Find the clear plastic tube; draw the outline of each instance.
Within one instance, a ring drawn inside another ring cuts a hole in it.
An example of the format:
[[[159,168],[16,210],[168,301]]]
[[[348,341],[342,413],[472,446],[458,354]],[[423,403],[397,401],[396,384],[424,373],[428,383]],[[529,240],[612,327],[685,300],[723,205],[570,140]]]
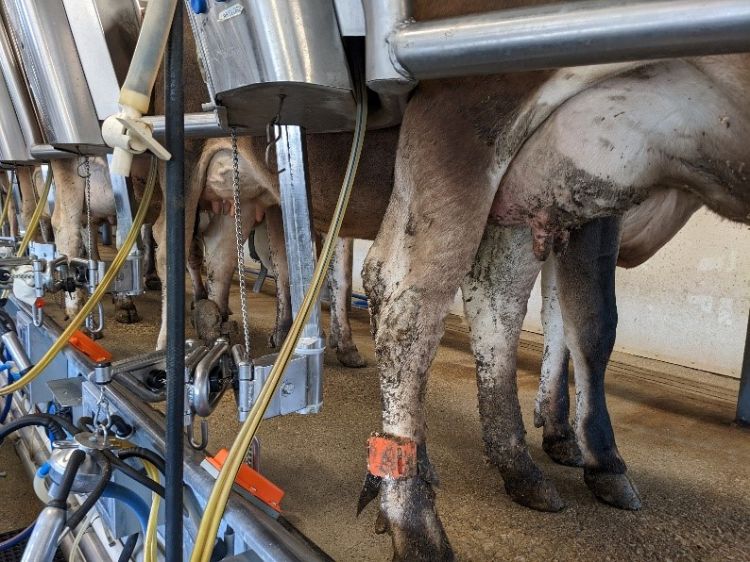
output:
[[[281,348],[277,359],[257,399],[236,438],[210,494],[191,557],[191,562],[210,562],[217,533],[235,478],[287,365],[296,347],[300,335],[319,293],[330,263],[352,189],[362,148],[366,126],[367,108],[363,79],[360,75],[356,80],[357,112],[353,143],[344,181],[333,216],[333,220],[324,243],[312,280],[288,335]]]
[[[0,396],[12,393],[22,388],[41,374],[65,345],[73,334],[80,326],[105,294],[109,286],[113,282],[122,266],[127,259],[131,249],[137,238],[149,207],[155,184],[157,172],[156,159],[152,158],[150,170],[143,197],[129,233],[109,268],[103,277],[97,288],[75,317],[71,320],[68,326],[40,360],[19,380],[0,389]]]
[[[151,94],[162,60],[176,5],[178,0],[149,0],[146,9],[140,34],[126,78],[120,93],[119,102],[124,108],[132,108],[143,114],[148,112]]]

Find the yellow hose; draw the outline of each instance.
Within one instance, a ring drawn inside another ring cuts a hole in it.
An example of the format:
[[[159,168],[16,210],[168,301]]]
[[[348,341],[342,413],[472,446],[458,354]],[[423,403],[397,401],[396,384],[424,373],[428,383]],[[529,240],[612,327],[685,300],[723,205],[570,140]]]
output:
[[[109,268],[103,277],[97,288],[78,313],[70,322],[68,326],[40,360],[18,381],[0,389],[0,396],[8,395],[22,388],[41,374],[84,321],[104,295],[110,285],[115,279],[128,256],[132,247],[136,240],[146,215],[154,189],[156,178],[156,160],[152,158],[150,170],[143,197],[129,233]]]
[[[144,562],[158,562],[158,543],[157,532],[160,501],[160,496],[156,493],[152,493],[152,503],[149,515],[144,545]],[[141,459],[149,477],[156,482],[159,482],[159,473],[156,467],[151,463],[145,459]]]
[[[9,185],[7,195],[5,200],[3,204],[2,213],[0,216],[0,228],[2,228],[6,221],[8,217],[8,213],[10,205],[10,201],[12,194],[12,190],[11,185]]]
[[[321,256],[316,265],[311,285],[308,289],[299,311],[281,348],[277,359],[247,419],[241,428],[235,440],[209,497],[200,526],[191,558],[191,562],[210,562],[217,533],[235,478],[288,363],[297,345],[299,337],[317,298],[330,263],[352,189],[363,144],[367,114],[367,106],[363,80],[358,76],[356,80],[356,88],[357,114],[352,147],[343,184],[333,216],[333,220],[322,249]]]
[[[42,193],[40,196],[25,233],[17,252],[17,257],[22,257],[25,253],[30,243],[34,236],[44,209],[44,206],[47,200],[53,176],[51,166],[47,175]]]

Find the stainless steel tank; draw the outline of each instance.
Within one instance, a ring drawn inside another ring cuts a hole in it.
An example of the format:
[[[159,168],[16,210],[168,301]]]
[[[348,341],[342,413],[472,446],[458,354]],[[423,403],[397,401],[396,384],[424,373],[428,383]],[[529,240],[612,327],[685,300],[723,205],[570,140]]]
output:
[[[255,133],[263,133],[267,124],[278,114],[282,124],[300,125],[312,132],[351,130],[354,122],[354,103],[351,80],[332,0],[232,0],[225,2],[209,2],[206,13],[195,14],[186,2],[210,94],[215,104],[226,107],[228,124],[246,128]]]
[[[123,74],[121,66],[118,72],[115,60],[129,60],[139,27],[139,14],[135,0],[2,0],[5,19],[28,85],[45,142],[55,148],[72,152],[91,154],[108,150],[101,136],[99,121],[118,110],[116,103],[119,92],[118,76]]]
[[[0,83],[0,162],[8,164],[29,163],[33,161],[30,148],[43,142],[34,110],[21,70],[3,21],[0,18],[0,72],[2,76]]]

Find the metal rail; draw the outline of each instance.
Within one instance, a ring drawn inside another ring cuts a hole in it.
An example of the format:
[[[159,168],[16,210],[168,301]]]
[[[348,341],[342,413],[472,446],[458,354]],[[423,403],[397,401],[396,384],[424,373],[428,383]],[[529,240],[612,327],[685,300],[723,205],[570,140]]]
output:
[[[409,78],[425,79],[664,58],[719,54],[750,51],[750,3],[746,0],[668,0],[629,2],[613,1],[592,1],[539,6],[422,22],[396,24],[387,40],[392,58],[402,66],[396,69]],[[386,21],[390,18],[388,11],[395,2],[369,0]],[[368,23],[368,40],[378,41],[370,36],[370,29],[379,21],[369,18]]]

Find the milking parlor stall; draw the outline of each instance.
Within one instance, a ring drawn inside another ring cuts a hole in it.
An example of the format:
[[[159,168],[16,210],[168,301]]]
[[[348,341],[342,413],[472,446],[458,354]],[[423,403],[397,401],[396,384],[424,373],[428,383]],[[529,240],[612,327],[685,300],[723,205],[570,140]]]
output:
[[[750,2],[743,0],[562,1],[488,0],[0,0],[0,560],[163,561],[750,560],[750,283]]]

